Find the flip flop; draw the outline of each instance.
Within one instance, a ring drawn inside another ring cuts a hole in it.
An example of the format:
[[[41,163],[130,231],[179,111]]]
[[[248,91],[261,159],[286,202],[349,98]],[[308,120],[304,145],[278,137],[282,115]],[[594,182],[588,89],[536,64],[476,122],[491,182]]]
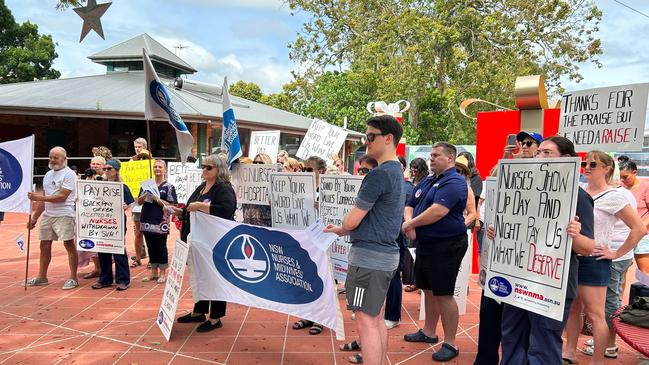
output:
[[[354,355],[347,358],[347,361],[353,364],[362,364],[363,362],[363,358],[361,353]]]
[[[299,320],[293,324],[292,328],[295,330],[303,329],[305,328],[313,325],[313,322],[307,320],[301,319]]]
[[[579,364],[579,361],[575,359],[565,358],[567,357],[562,357],[562,365],[570,365]]]
[[[342,351],[359,351],[362,349],[356,340],[351,341],[353,342],[342,344],[344,345],[340,345],[339,348]]]
[[[135,268],[142,265],[141,261],[137,260],[136,260],[132,261],[132,262],[130,266],[131,268]]]
[[[316,335],[320,334],[323,330],[323,326],[320,324],[314,323],[312,327],[310,328],[309,333],[311,335]]]
[[[94,272],[89,272],[84,274],[83,277],[83,279],[89,279],[99,277],[100,273],[98,272],[96,272],[92,271]]]

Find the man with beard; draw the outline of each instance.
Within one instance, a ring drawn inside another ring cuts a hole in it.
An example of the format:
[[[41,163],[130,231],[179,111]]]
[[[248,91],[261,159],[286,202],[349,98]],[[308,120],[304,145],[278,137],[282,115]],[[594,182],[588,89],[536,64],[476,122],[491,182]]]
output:
[[[74,239],[75,219],[76,174],[67,165],[67,157],[65,149],[61,147],[53,147],[49,153],[49,169],[43,180],[43,195],[33,192],[28,192],[28,198],[38,203],[31,220],[28,224],[28,230],[34,228],[39,217],[43,214],[43,219],[40,225],[40,266],[38,276],[30,279],[26,282],[26,286],[42,286],[48,284],[47,273],[51,259],[52,249],[52,241],[63,241],[67,252],[70,270],[70,277],[63,286],[64,290],[72,289],[78,286],[77,271],[78,259]]]

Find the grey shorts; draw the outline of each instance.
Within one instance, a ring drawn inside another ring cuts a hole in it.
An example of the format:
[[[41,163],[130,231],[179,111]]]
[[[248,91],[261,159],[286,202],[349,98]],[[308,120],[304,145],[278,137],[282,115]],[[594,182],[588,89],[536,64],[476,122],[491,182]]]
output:
[[[348,268],[347,276],[345,284],[347,304],[347,310],[363,312],[373,317],[378,316],[385,302],[389,285],[394,275],[395,271],[385,271],[369,269],[350,265]]]
[[[73,217],[65,216],[56,217],[44,216],[43,217],[40,224],[40,241],[67,241],[75,239],[75,221]]]

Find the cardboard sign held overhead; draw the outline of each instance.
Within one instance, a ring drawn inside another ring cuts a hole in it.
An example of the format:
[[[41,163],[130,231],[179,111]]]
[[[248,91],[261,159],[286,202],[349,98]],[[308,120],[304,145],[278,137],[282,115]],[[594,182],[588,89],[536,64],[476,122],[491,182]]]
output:
[[[333,125],[318,119],[314,119],[301,144],[296,155],[299,158],[304,160],[312,156],[317,156],[322,158],[329,163],[332,162],[331,156],[337,154],[340,150],[347,136],[347,132],[342,128]]]
[[[277,156],[279,148],[280,134],[280,130],[276,131],[255,131],[251,132],[250,141],[250,147],[248,153],[248,157],[252,159],[258,154],[261,153],[267,154],[273,162],[277,162]]]
[[[574,143],[577,152],[587,152],[593,150],[599,150],[609,152],[621,151],[626,152],[641,151],[643,146],[645,121],[649,83],[645,83],[593,89],[564,93],[561,102],[561,114],[559,124],[559,134],[569,139]]]

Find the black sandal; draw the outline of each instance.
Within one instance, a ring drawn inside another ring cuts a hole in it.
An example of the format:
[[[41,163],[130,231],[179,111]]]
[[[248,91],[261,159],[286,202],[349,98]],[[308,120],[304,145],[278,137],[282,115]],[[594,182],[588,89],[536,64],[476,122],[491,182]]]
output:
[[[339,348],[342,351],[359,351],[362,349],[356,340],[351,341],[353,342],[342,344],[344,345],[340,345]]]
[[[292,328],[295,330],[303,329],[305,328],[313,325],[313,322],[308,320],[302,319],[299,320],[293,324]]]
[[[309,333],[311,335],[316,335],[320,334],[323,330],[323,326],[320,324],[314,323],[312,327],[310,328]]]
[[[130,266],[131,268],[135,268],[142,265],[141,261],[139,260],[136,260],[132,261],[132,262]]]
[[[361,364],[363,363],[363,359],[362,354],[361,355],[360,353],[353,356],[348,357],[347,360],[349,362],[353,364]]]

